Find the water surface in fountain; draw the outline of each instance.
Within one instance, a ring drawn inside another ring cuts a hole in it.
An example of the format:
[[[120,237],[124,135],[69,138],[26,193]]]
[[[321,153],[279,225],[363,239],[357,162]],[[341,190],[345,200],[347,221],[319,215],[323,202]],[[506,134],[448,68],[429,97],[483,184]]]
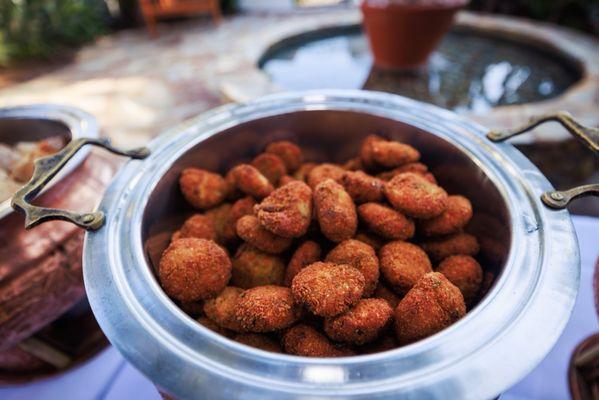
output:
[[[260,62],[260,66],[275,83],[286,89],[296,90],[330,88],[360,88],[391,92],[435,104],[448,109],[483,113],[493,107],[504,105],[513,105],[546,100],[559,95],[581,78],[580,68],[563,54],[552,50],[550,45],[530,43],[489,33],[456,27],[447,35],[431,58],[427,66],[417,71],[393,72],[378,70],[372,67],[372,60],[366,39],[358,26],[346,26],[319,30],[288,38],[276,44],[265,53]]]

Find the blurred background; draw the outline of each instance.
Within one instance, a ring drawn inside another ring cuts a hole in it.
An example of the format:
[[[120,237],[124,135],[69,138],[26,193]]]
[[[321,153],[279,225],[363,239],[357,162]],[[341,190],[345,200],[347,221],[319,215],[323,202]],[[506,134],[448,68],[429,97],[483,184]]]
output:
[[[138,26],[143,23],[139,7],[138,0],[1,0],[0,5],[0,64],[4,69],[3,74],[13,72],[16,79],[24,79],[26,74],[19,78],[17,73],[9,70],[23,62],[29,69],[35,65],[34,61],[41,63],[57,63],[68,60],[74,49],[92,41],[100,36],[110,34],[119,30]],[[476,11],[518,16],[562,25],[594,35],[599,35],[599,2],[592,0],[517,0],[509,1],[487,0],[472,0],[467,8]],[[315,0],[261,1],[225,0],[220,2],[223,11],[228,14],[254,9],[263,11],[326,6],[344,5],[351,2],[340,0]]]

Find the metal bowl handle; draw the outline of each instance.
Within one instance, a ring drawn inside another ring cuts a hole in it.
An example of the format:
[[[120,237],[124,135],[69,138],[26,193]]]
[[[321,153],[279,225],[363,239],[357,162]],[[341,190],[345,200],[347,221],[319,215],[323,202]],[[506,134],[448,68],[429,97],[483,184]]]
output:
[[[27,184],[14,194],[11,203],[12,208],[25,214],[25,228],[30,229],[46,221],[53,220],[62,220],[70,222],[86,230],[97,230],[103,226],[105,219],[104,213],[100,211],[81,214],[65,210],[40,207],[32,205],[30,201],[34,199],[52,179],[82,147],[89,144],[101,147],[113,153],[137,159],[146,158],[150,153],[149,149],[143,147],[126,151],[112,147],[109,139],[79,138],[72,141],[57,153],[36,160],[33,176]]]
[[[487,138],[494,142],[500,142],[521,134],[526,132],[546,122],[554,121],[559,123],[565,128],[586,147],[596,154],[599,154],[599,129],[584,126],[575,120],[572,115],[565,111],[561,111],[553,114],[549,114],[534,118],[526,125],[516,128],[504,130],[491,131],[487,134]],[[572,188],[567,190],[547,192],[542,194],[541,199],[544,204],[549,207],[555,209],[564,209],[573,200],[578,197],[589,196],[599,196],[599,184],[590,184]]]

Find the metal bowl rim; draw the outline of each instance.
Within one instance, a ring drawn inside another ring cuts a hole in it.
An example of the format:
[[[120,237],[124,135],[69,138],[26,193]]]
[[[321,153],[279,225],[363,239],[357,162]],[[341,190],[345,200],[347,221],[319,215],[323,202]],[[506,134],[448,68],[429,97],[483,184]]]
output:
[[[54,121],[65,125],[70,133],[71,140],[85,137],[90,138],[98,138],[100,130],[96,119],[90,114],[74,107],[52,104],[33,104],[33,105],[9,107],[0,108],[0,119],[30,119]],[[92,149],[88,148],[83,148],[78,153],[73,156],[69,162],[51,181],[40,193],[43,193],[49,190],[61,180],[75,170],[87,157]],[[0,220],[15,211],[11,207],[11,198],[0,202]]]
[[[551,189],[551,185],[533,165],[509,144],[492,145],[483,137],[486,129],[451,112],[394,95],[356,91],[312,91],[273,95],[244,104],[224,106],[204,114],[166,133],[149,145],[156,152],[147,162],[132,161],[124,167],[108,190],[99,208],[108,213],[107,227],[86,237],[84,256],[85,284],[96,316],[109,338],[130,361],[156,382],[177,395],[185,396],[193,393],[189,387],[172,386],[172,381],[147,363],[146,356],[130,345],[122,323],[117,321],[125,315],[140,318],[132,325],[137,333],[149,334],[161,350],[174,353],[179,362],[198,368],[190,359],[194,357],[175,335],[163,331],[139,305],[150,296],[179,318],[182,325],[194,330],[205,340],[264,363],[275,362],[305,366],[355,366],[406,356],[440,343],[447,345],[447,336],[473,324],[476,315],[492,307],[501,292],[500,288],[510,283],[505,273],[487,299],[462,321],[432,337],[404,348],[374,355],[334,359],[316,359],[270,354],[234,343],[192,322],[162,293],[144,261],[139,229],[122,229],[141,223],[140,199],[152,188],[143,167],[164,170],[169,167],[164,158],[160,167],[155,164],[160,156],[178,154],[212,134],[243,121],[243,116],[253,119],[272,113],[276,115],[288,109],[302,110],[315,109],[344,109],[340,104],[377,108],[389,118],[399,111],[385,111],[384,106],[402,108],[428,113],[451,125],[454,130],[460,128],[475,133],[478,137],[476,145],[492,149],[493,157],[483,157],[482,149],[475,149],[490,167],[498,168],[500,162],[492,158],[499,157],[508,163],[500,169],[513,180],[502,182],[509,206],[514,230],[520,232],[528,229],[517,210],[541,224],[524,238],[544,252],[539,255],[517,242],[523,237],[513,235],[507,276],[519,273],[514,266],[537,256],[536,266],[529,276],[530,286],[523,289],[529,296],[517,316],[528,315],[528,324],[535,322],[527,308],[551,309],[552,317],[544,323],[551,328],[542,343],[537,343],[535,354],[527,354],[529,360],[498,379],[492,384],[467,393],[467,398],[490,397],[496,395],[518,380],[542,358],[557,339],[572,309],[579,281],[579,259],[576,239],[568,213],[564,211],[549,211],[542,206],[538,197],[540,192]],[[242,370],[238,375],[232,374],[225,377],[238,384],[250,387],[263,394],[292,397],[302,394],[361,397],[365,395],[362,387],[354,387],[344,391],[335,386],[315,389],[305,385],[284,387],[260,387],[258,378],[252,383]],[[142,280],[148,292],[142,294],[130,292],[131,270],[136,270],[135,281]],[[539,293],[555,291],[558,283],[563,294],[558,301],[538,301]],[[212,127],[190,142],[190,131]],[[383,395],[394,388],[392,381],[389,387],[378,386],[377,394]],[[568,266],[562,274],[552,272],[561,262]],[[224,372],[213,369],[205,372],[216,377]],[[557,237],[548,237],[544,231],[555,231]],[[123,309],[113,314],[113,302]],[[468,145],[475,146],[471,138],[462,138]],[[459,387],[454,394],[466,395]],[[418,389],[417,376],[412,390]],[[512,322],[503,327],[514,328]],[[516,206],[516,198],[523,203]],[[122,262],[129,263],[125,269]]]

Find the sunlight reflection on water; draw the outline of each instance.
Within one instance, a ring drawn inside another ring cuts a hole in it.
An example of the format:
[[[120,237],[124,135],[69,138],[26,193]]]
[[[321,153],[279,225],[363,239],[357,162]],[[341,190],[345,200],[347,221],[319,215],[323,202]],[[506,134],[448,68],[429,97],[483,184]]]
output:
[[[274,82],[286,89],[295,90],[330,88],[346,89],[357,88],[386,91],[425,101],[458,111],[470,110],[481,114],[496,106],[519,104],[545,100],[559,95],[580,78],[580,72],[568,61],[557,55],[549,54],[537,48],[471,31],[453,31],[447,35],[438,49],[431,57],[427,66],[418,71],[404,72],[392,72],[380,71],[372,68],[372,61],[367,42],[358,27],[341,27],[334,32],[328,31],[319,36],[317,32],[295,40],[266,55],[261,66]]]

